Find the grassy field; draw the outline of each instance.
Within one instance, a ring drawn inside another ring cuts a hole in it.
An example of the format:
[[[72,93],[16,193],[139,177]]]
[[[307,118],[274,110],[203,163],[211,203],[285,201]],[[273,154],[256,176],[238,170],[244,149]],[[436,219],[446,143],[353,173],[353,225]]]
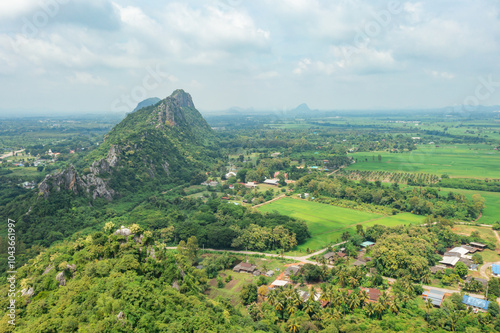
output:
[[[500,165],[500,152],[493,150],[493,147],[489,145],[448,145],[437,147],[434,145],[418,145],[418,149],[412,152],[400,153],[379,152],[367,153],[355,153],[350,155],[358,161],[347,169],[358,170],[383,171],[410,172],[413,173],[421,172],[434,174],[438,175],[447,174],[453,177],[480,178],[500,178],[500,171],[497,166]],[[380,154],[382,158],[380,163],[376,157]]]
[[[221,277],[225,278],[231,274],[232,280],[225,284],[223,288],[217,288],[216,278],[209,281],[210,288],[206,293],[210,299],[214,299],[219,296],[231,299],[231,304],[234,306],[241,304],[241,300],[239,296],[241,289],[245,284],[254,283],[258,278],[248,273],[238,273],[234,272],[230,268],[220,272]],[[276,279],[282,271],[283,272],[286,268],[285,263],[278,259],[249,257],[249,262],[256,265],[258,270],[262,271],[273,270],[276,272],[272,277],[267,277],[268,285]],[[239,258],[244,260],[244,257]]]
[[[470,236],[471,232],[478,231],[482,239],[486,240],[495,244],[497,243],[497,240],[491,228],[475,226],[467,225],[455,225],[452,230],[456,233],[459,234]]]
[[[366,227],[371,226],[376,224],[388,226],[394,226],[404,224],[420,224],[424,222],[425,217],[423,216],[413,214],[409,213],[401,213],[396,215],[384,217],[380,219],[369,221],[362,224]]]
[[[484,262],[496,262],[500,261],[500,256],[497,251],[500,249],[500,245],[492,229],[487,227],[474,226],[470,225],[455,225],[452,230],[456,233],[465,235],[470,236],[472,232],[476,231],[479,232],[481,238],[494,244],[496,244],[496,251],[490,250],[485,250],[480,253],[483,258]]]
[[[361,224],[364,226],[371,226],[376,224],[380,224],[392,226],[400,224],[420,223],[423,219],[423,217],[407,213],[400,214],[393,216],[385,216],[351,209],[291,198],[285,198],[257,208],[262,212],[268,212],[277,211],[282,214],[306,221],[311,235],[310,239],[297,247],[299,251],[308,248],[314,250],[324,248],[331,244],[340,241],[341,234],[346,231],[354,231],[356,224]]]

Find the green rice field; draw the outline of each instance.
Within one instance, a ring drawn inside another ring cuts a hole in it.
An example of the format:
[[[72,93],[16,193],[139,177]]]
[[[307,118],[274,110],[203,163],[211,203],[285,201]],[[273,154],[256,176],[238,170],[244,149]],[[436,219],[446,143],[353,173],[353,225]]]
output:
[[[350,155],[359,161],[346,169],[357,170],[407,172],[415,173],[419,172],[439,175],[446,174],[452,177],[477,178],[500,178],[500,169],[496,166],[500,165],[500,152],[494,150],[492,146],[486,145],[449,145],[436,147],[436,145],[420,144],[415,151],[402,153],[374,152],[369,153],[363,152]],[[379,163],[377,156],[380,154],[382,158]]]
[[[314,250],[323,248],[340,241],[341,234],[346,231],[354,231],[357,224],[361,224],[364,226],[371,226],[377,224],[392,226],[403,224],[421,223],[424,217],[407,213],[400,214],[393,216],[386,216],[345,208],[298,199],[288,198],[284,198],[257,208],[262,212],[270,212],[277,211],[282,214],[306,221],[312,237],[304,243],[298,246],[298,250],[304,250],[307,248]]]

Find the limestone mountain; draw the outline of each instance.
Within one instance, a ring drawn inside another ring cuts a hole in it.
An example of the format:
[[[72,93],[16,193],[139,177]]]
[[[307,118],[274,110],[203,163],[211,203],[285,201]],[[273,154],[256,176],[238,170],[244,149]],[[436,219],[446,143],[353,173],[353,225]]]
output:
[[[138,192],[143,186],[159,185],[171,182],[188,181],[203,168],[215,161],[219,156],[214,132],[196,109],[190,95],[182,90],[176,90],[168,97],[153,105],[138,110],[129,114],[106,135],[102,144],[79,163],[53,175],[48,175],[39,186],[40,194],[47,198],[52,190],[66,189],[78,193],[87,193],[94,199],[101,197],[111,201],[116,195],[124,196],[128,192]]]
[[[311,112],[311,110],[306,103],[303,103],[298,106],[290,111],[290,113],[295,114],[306,114],[310,112]]]
[[[131,112],[134,112],[141,109],[155,104],[161,101],[161,99],[156,97],[152,97],[144,100],[138,103],[138,104],[134,110]]]

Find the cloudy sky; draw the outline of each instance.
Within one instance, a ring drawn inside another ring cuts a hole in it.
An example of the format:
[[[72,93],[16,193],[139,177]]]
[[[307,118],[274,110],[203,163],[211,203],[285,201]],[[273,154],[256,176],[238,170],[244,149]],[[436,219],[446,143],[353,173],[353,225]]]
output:
[[[220,110],[235,106],[258,109],[279,110],[292,108],[303,102],[316,109],[341,109],[420,108],[479,103],[483,105],[500,104],[500,3],[495,0],[462,1],[458,0],[429,1],[325,0],[256,0],[139,1],[119,0],[18,0],[0,2],[0,115],[29,113],[130,111],[141,99],[154,96],[165,98],[176,88],[182,88],[192,94],[196,106],[201,110]]]

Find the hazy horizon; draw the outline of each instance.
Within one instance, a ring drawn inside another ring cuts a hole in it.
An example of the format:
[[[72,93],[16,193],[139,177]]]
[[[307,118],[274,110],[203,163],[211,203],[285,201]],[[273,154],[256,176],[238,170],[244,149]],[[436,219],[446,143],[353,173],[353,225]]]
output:
[[[313,110],[390,110],[433,109],[462,105],[500,105],[500,65],[497,60],[500,49],[500,4],[485,0],[449,2],[416,1],[392,2],[366,0],[330,2],[309,0],[277,1],[212,0],[201,3],[194,1],[153,1],[139,4],[126,0],[107,1],[23,0],[0,3],[0,116],[99,113],[105,114],[130,112],[139,102],[149,97],[164,98],[180,87],[190,93],[197,108],[205,113],[216,112],[235,107],[265,111],[290,110],[305,102]]]

